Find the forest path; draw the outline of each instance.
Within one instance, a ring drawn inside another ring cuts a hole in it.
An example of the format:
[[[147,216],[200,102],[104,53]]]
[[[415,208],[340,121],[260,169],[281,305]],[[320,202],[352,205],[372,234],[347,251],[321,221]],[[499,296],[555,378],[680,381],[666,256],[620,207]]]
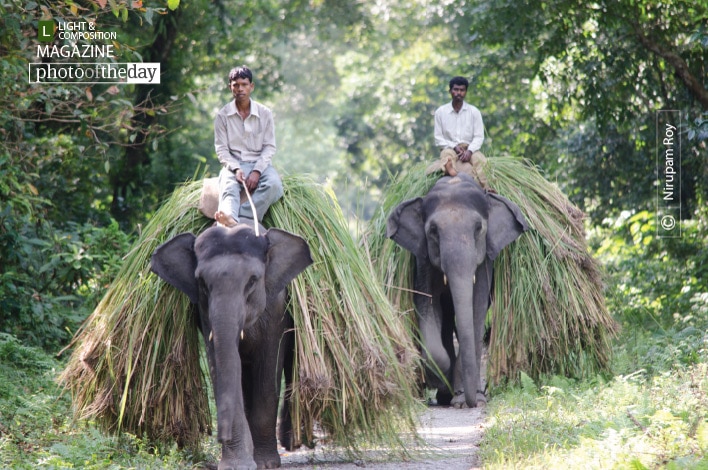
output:
[[[342,455],[318,445],[313,449],[303,448],[294,452],[281,451],[282,468],[336,470],[352,470],[364,468],[382,470],[433,469],[456,470],[467,470],[481,468],[477,456],[477,450],[484,431],[486,414],[484,407],[459,409],[438,406],[428,408],[419,418],[419,435],[431,446],[424,456],[411,460],[396,460],[381,462],[363,459],[356,462],[342,462]]]

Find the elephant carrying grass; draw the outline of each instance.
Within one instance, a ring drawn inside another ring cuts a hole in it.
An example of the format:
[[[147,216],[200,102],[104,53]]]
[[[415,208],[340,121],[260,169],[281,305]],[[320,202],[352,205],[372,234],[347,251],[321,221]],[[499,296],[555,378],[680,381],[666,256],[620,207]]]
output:
[[[240,224],[233,228],[211,227],[198,236],[188,233],[178,235],[158,247],[152,255],[151,268],[162,279],[188,295],[191,302],[197,305],[217,407],[218,439],[223,449],[218,469],[253,470],[257,468],[275,468],[280,466],[280,457],[277,448],[276,431],[282,372],[286,374],[286,384],[292,375],[294,344],[293,321],[286,309],[288,284],[312,262],[308,245],[301,237],[272,227],[259,237],[252,227],[246,224]],[[290,449],[293,445],[288,401],[282,409],[279,436],[282,445]]]
[[[438,404],[476,407],[479,400],[485,400],[480,370],[486,314],[490,306],[493,275],[493,262],[502,249],[528,229],[528,225],[518,206],[502,196],[484,191],[471,176],[462,173],[454,177],[447,176],[440,179],[425,196],[404,201],[393,210],[387,221],[387,236],[415,256],[414,298],[424,357],[428,365],[426,372],[426,385],[437,389]],[[459,354],[455,351],[454,336],[459,344]]]

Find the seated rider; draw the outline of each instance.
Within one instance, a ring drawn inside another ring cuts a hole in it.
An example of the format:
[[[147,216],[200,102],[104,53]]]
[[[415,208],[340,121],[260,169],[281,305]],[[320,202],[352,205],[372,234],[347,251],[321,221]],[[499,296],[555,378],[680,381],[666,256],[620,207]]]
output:
[[[239,222],[240,215],[261,221],[267,209],[283,195],[283,186],[280,176],[270,163],[276,151],[274,122],[271,110],[250,98],[255,86],[251,71],[247,66],[234,67],[229,73],[228,85],[234,99],[219,110],[214,121],[214,137],[216,154],[222,166],[219,176],[219,197],[218,208],[214,216],[218,225],[229,227],[234,226]],[[252,196],[253,208],[249,202],[242,205],[242,188],[246,189]]]
[[[484,141],[484,126],[481,113],[478,108],[464,101],[470,83],[463,77],[458,76],[451,79],[449,83],[449,91],[452,101],[437,108],[434,115],[434,134],[435,144],[441,151],[439,161],[429,166],[425,173],[431,173],[437,170],[441,170],[446,174],[454,176],[461,171],[468,173],[476,179],[484,189],[489,189],[482,168],[486,162],[486,158],[480,149]]]

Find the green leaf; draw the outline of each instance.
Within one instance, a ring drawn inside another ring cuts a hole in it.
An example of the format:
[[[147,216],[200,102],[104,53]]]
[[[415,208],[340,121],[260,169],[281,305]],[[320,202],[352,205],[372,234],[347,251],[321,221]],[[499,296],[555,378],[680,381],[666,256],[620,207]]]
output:
[[[175,10],[179,7],[180,0],[168,0],[168,7],[169,9],[174,11]]]

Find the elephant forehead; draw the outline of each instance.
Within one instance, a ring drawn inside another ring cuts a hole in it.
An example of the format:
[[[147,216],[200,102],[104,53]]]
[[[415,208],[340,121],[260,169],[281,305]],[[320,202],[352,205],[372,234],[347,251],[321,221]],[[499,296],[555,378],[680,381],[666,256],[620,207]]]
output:
[[[195,243],[195,254],[200,262],[209,260],[215,257],[223,257],[229,255],[241,255],[253,257],[265,263],[268,246],[268,240],[264,237],[257,237],[252,229],[248,227],[234,229],[230,229],[222,227],[213,227],[208,229],[201,235],[197,239]]]
[[[200,278],[206,279],[225,278],[234,281],[247,279],[254,275],[262,279],[265,272],[265,263],[261,260],[247,255],[231,253],[205,260],[200,259],[196,268],[195,275]]]
[[[458,211],[462,214],[468,214],[475,213],[486,219],[489,212],[489,205],[483,192],[469,185],[463,184],[449,186],[444,186],[441,188],[433,188],[434,190],[430,192],[424,200],[424,211],[429,217],[437,212],[445,210],[453,210]]]

